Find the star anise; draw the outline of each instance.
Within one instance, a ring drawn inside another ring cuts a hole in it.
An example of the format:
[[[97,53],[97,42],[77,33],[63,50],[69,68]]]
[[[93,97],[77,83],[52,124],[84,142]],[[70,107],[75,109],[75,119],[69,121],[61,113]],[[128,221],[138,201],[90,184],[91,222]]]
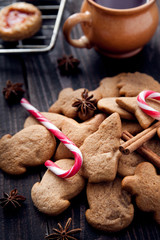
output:
[[[6,83],[6,87],[3,89],[3,93],[6,100],[11,103],[19,102],[23,95],[25,91],[22,89],[22,85],[24,84],[20,83],[12,83],[9,79]]]
[[[18,195],[18,191],[17,189],[13,189],[12,192],[11,190],[9,194],[8,194],[4,192],[4,197],[0,199],[0,204],[3,208],[12,207],[16,209],[16,208],[21,207],[22,201],[23,203],[26,199],[26,198],[20,195]]]
[[[63,228],[61,224],[59,222],[58,225],[59,229],[57,229],[53,228],[53,231],[55,231],[51,234],[45,237],[47,239],[62,240],[69,240],[69,239],[73,240],[77,240],[78,239],[70,235],[77,233],[81,231],[81,229],[80,228],[68,230],[70,226],[72,220],[70,217],[67,221],[65,226],[63,230]]]
[[[96,99],[90,100],[93,98],[93,94],[89,96],[88,95],[88,90],[86,89],[85,88],[81,95],[82,99],[77,98],[77,99],[72,105],[72,106],[77,108],[77,112],[81,112],[80,113],[81,116],[82,114],[83,118],[88,116],[87,115],[91,113],[92,112],[93,114],[96,109],[96,105],[97,101]]]
[[[65,75],[69,75],[76,72],[78,70],[78,66],[80,62],[79,60],[75,58],[71,55],[69,56],[65,55],[61,58],[57,59],[58,67],[60,70],[61,74]]]

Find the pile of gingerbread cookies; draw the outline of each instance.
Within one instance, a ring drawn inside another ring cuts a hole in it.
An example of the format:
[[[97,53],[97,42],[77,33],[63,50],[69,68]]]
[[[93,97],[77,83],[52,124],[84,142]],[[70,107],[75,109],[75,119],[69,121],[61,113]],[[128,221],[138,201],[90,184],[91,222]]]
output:
[[[83,89],[74,90],[70,88],[63,89],[60,93],[57,101],[50,107],[49,112],[43,112],[42,114],[61,130],[64,134],[80,148],[83,156],[83,164],[79,172],[71,178],[63,179],[56,176],[48,169],[40,182],[34,184],[31,191],[31,194],[34,205],[43,213],[55,216],[66,210],[70,205],[70,200],[80,193],[86,184],[86,191],[89,207],[86,213],[86,218],[89,224],[100,230],[109,231],[119,231],[125,228],[132,222],[134,215],[134,206],[132,202],[132,196],[135,196],[137,206],[143,211],[152,212],[156,221],[160,224],[160,193],[159,189],[160,181],[160,177],[156,172],[156,168],[144,158],[135,151],[128,155],[123,155],[119,150],[119,146],[123,142],[121,138],[123,130],[126,130],[134,135],[149,127],[153,123],[154,119],[145,114],[138,106],[136,100],[136,96],[144,89],[160,92],[160,84],[150,76],[137,72],[135,73],[123,73],[116,76],[102,79],[98,88],[92,91],[87,91]],[[54,159],[59,167],[66,170],[71,168],[74,163],[74,155],[61,143],[58,144],[54,136],[31,116],[29,116],[24,123],[24,128],[12,137],[10,134],[3,136],[0,140],[0,169],[10,174],[22,174],[27,171],[27,167],[40,165],[50,158]],[[160,156],[160,128],[157,128],[157,135],[144,144]],[[151,106],[160,111],[160,104],[154,100],[147,100]],[[85,98],[88,108],[87,113],[81,110],[82,102]],[[96,112],[91,105],[96,101],[97,107]]]

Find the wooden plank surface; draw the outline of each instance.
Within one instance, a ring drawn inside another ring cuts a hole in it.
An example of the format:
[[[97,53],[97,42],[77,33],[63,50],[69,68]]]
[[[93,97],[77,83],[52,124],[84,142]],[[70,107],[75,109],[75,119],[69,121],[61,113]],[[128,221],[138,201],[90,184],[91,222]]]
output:
[[[42,54],[14,55],[0,55],[0,137],[8,133],[12,135],[22,129],[24,121],[28,115],[22,107],[18,104],[10,106],[6,103],[2,94],[2,90],[7,80],[9,79],[14,82],[22,82],[26,91],[25,96],[41,111],[48,111],[49,106],[56,100],[60,90],[67,87],[71,87],[75,89],[82,87],[87,88],[91,90],[96,88],[103,77],[115,75],[122,72],[133,72],[137,71],[146,73],[152,76],[160,82],[160,25],[152,39],[137,56],[128,59],[118,60],[105,57],[92,50],[82,49],[77,49],[70,46],[64,39],[62,31],[62,26],[65,20],[69,15],[79,11],[82,1],[68,0],[64,12],[60,29],[56,43],[55,48],[48,53]],[[27,198],[22,209],[15,214],[8,214],[0,208],[0,240],[39,240],[44,239],[45,234],[50,233],[53,227],[57,227],[59,220],[63,226],[68,217],[72,217],[72,228],[82,227],[82,232],[76,236],[78,239],[87,240],[91,240],[95,239],[100,240],[125,240],[129,239],[144,240],[156,240],[160,239],[160,228],[153,220],[151,214],[143,213],[136,209],[135,217],[132,224],[126,229],[118,233],[114,233],[110,234],[101,232],[94,229],[88,224],[85,218],[85,212],[88,207],[85,191],[85,188],[81,194],[71,201],[71,206],[62,214],[56,217],[49,217],[39,212],[33,205],[30,194],[30,191],[34,183],[40,180],[46,170],[44,166],[36,168],[29,169],[25,175],[15,177],[9,176],[0,170],[0,197],[2,197],[3,191],[7,192],[16,187],[22,195]],[[64,54],[73,55],[81,61],[79,73],[75,75],[67,77],[61,75],[57,67],[57,59],[63,56]],[[73,31],[74,38],[80,36],[81,32],[80,26]],[[159,6],[160,1],[157,1]]]

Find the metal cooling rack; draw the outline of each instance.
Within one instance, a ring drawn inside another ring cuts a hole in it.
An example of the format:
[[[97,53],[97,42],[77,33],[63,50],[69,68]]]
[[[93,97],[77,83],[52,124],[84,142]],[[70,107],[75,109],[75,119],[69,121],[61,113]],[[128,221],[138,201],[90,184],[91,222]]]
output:
[[[32,37],[28,39],[22,40],[15,42],[5,42],[0,39],[0,53],[25,53],[42,52],[46,52],[52,49],[54,46],[58,31],[61,19],[66,1],[66,0],[33,0],[27,3],[33,3],[42,13],[42,24],[41,28],[37,34]],[[12,3],[16,1],[3,0],[0,0],[0,9]]]

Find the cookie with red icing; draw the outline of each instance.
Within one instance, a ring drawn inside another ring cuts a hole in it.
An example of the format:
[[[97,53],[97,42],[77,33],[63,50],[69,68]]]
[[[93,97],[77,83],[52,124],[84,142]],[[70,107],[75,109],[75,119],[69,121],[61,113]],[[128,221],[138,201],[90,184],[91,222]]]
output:
[[[40,10],[36,7],[34,5],[22,2],[18,2],[7,6],[1,9],[0,14],[0,37],[5,41],[13,41],[22,40],[26,38],[28,38],[32,36],[40,29],[42,20]]]

